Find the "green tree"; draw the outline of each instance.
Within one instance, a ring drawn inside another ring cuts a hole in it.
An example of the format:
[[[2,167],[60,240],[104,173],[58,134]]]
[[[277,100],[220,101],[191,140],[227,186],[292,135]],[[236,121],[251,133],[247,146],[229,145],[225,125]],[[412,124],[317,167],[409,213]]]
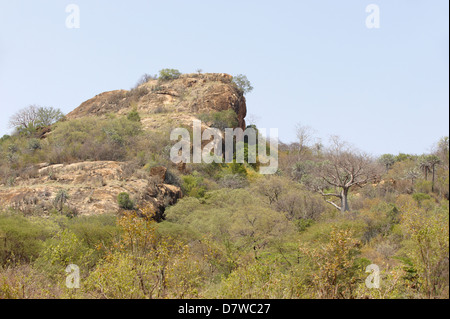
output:
[[[253,88],[250,82],[245,75],[239,74],[240,75],[233,76],[232,80],[233,82],[240,91],[244,94],[250,93],[253,89]]]
[[[65,117],[64,116],[63,112],[59,109],[51,107],[38,107],[37,114],[37,121],[36,125],[39,127],[44,127],[49,126],[63,119]]]
[[[385,166],[386,172],[388,172],[391,167],[395,162],[395,156],[391,154],[383,154],[378,160],[381,164]]]
[[[168,81],[180,78],[181,72],[176,69],[163,69],[159,71],[159,78],[157,78],[161,81]]]

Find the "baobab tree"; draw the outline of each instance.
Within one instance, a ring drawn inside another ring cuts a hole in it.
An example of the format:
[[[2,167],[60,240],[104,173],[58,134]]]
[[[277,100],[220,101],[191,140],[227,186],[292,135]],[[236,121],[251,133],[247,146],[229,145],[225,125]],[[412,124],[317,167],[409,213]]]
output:
[[[366,154],[352,148],[335,136],[332,140],[332,146],[327,149],[324,154],[325,160],[317,166],[316,174],[324,183],[316,188],[318,192],[327,198],[334,197],[339,199],[339,204],[333,201],[328,199],[326,201],[342,212],[349,211],[348,197],[350,189],[357,187],[362,187],[369,183],[375,182],[379,179],[380,173],[380,168],[371,157]],[[334,191],[328,191],[332,187]]]
[[[31,127],[35,127],[37,123],[38,119],[38,109],[39,107],[35,105],[30,105],[30,106],[24,109],[22,109],[17,112],[12,116],[11,117],[9,121],[9,125],[11,128],[15,128],[19,129],[20,128],[27,129]]]

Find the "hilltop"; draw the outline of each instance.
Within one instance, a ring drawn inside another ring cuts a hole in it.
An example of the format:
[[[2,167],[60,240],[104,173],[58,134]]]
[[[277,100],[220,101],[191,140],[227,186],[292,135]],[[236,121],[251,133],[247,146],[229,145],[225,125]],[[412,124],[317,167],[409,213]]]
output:
[[[90,116],[104,116],[110,113],[125,115],[135,108],[142,117],[142,122],[145,128],[152,129],[158,128],[163,124],[154,119],[154,114],[170,113],[170,118],[185,124],[192,124],[192,118],[199,114],[213,112],[232,110],[236,113],[239,127],[245,129],[246,101],[242,92],[233,84],[231,75],[220,73],[210,73],[202,74],[195,73],[191,74],[182,74],[175,79],[163,81],[156,79],[150,79],[130,90],[117,90],[102,93],[84,102],[78,107],[67,115],[67,120]]]

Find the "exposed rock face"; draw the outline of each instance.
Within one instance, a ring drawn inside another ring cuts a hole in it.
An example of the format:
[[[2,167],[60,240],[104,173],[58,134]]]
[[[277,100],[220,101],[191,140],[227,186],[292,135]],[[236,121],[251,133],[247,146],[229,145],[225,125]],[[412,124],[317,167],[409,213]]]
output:
[[[164,182],[166,178],[167,168],[166,168],[162,166],[157,166],[159,167],[152,167],[150,170],[150,175],[154,178],[156,182],[160,183],[164,183]]]
[[[178,186],[164,184],[161,173],[166,168],[155,169],[155,176],[150,175],[137,177],[127,176],[127,163],[115,162],[83,162],[65,165],[61,164],[55,165],[39,164],[36,178],[24,180],[17,179],[17,186],[11,187],[0,186],[0,205],[5,208],[9,207],[26,212],[40,211],[48,211],[54,207],[54,200],[57,193],[61,190],[65,190],[68,195],[67,206],[75,209],[80,214],[87,215],[118,212],[119,208],[117,201],[118,193],[127,192],[130,196],[143,205],[151,205],[158,219],[162,218],[166,206],[173,204],[182,196],[181,190]]]
[[[85,116],[98,116],[113,112],[117,114],[125,114],[134,108],[143,113],[152,114],[162,112],[176,113],[193,115],[205,112],[233,109],[237,115],[240,127],[245,129],[246,103],[245,98],[232,82],[232,77],[227,74],[198,74],[183,74],[178,79],[162,82],[152,80],[130,91],[119,90],[102,93],[83,103],[73,111],[67,115],[67,119],[79,118]]]

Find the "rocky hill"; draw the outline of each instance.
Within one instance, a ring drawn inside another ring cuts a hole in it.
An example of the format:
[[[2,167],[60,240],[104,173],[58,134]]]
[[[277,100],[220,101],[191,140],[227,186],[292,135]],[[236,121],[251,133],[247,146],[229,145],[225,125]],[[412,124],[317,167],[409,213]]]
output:
[[[143,125],[148,128],[158,128],[161,123],[155,123],[152,114],[171,113],[171,119],[175,119],[185,124],[192,124],[192,117],[198,114],[213,111],[222,111],[232,109],[236,112],[240,128],[245,128],[246,104],[245,97],[232,83],[232,75],[222,74],[195,74],[182,74],[179,78],[169,81],[151,80],[131,90],[117,90],[102,93],[86,101],[67,115],[68,120],[88,116],[101,116],[109,113],[126,114],[135,108],[143,117]]]
[[[0,205],[4,208],[12,208],[31,213],[35,211],[48,211],[55,206],[55,198],[62,192],[67,195],[65,204],[79,214],[88,215],[119,211],[117,197],[120,192],[127,192],[136,202],[151,206],[158,218],[163,216],[165,207],[175,203],[182,195],[180,187],[166,183],[166,167],[153,167],[150,172],[138,174],[129,174],[129,163],[113,161],[89,161],[87,162],[54,164],[40,163],[29,168],[31,173],[26,177],[18,177],[13,185],[0,184]],[[242,93],[232,82],[232,77],[227,74],[183,74],[179,78],[167,81],[151,80],[130,90],[119,90],[102,93],[84,102],[66,116],[68,121],[86,117],[106,117],[110,114],[125,115],[134,110],[138,111],[144,130],[156,131],[182,125],[192,125],[192,120],[196,118],[199,114],[232,109],[236,113],[239,127],[245,128],[246,102]]]

